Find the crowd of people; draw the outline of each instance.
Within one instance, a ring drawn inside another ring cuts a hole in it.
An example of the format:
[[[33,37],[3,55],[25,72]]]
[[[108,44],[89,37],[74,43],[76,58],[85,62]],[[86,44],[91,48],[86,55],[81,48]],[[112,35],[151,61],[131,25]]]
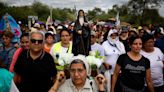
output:
[[[20,38],[20,42],[15,44],[12,43],[13,33],[10,31],[5,31],[1,34],[0,57],[0,92],[164,92],[164,31],[163,27],[153,26],[150,27],[145,25],[138,27],[121,26],[117,26],[101,25],[97,23],[88,23],[83,10],[79,10],[77,18],[75,22],[71,22],[69,23],[65,22],[57,25],[48,24],[46,28],[45,24],[40,24],[36,22],[31,29],[23,30]],[[90,51],[98,52],[100,56],[104,57],[103,62],[97,72],[97,76],[91,76],[90,69],[91,68],[87,61],[86,56],[89,56]],[[62,55],[66,55],[67,53],[75,55],[70,60],[69,68],[68,72],[57,70],[60,66],[56,60],[59,58],[59,54]]]

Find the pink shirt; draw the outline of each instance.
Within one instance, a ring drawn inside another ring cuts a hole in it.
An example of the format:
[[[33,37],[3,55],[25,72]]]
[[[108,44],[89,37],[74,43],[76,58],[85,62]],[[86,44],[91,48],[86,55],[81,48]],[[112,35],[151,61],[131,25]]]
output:
[[[10,65],[9,71],[12,72],[14,71],[14,67],[18,57],[23,50],[22,48],[18,48],[15,52],[13,56],[12,61]]]

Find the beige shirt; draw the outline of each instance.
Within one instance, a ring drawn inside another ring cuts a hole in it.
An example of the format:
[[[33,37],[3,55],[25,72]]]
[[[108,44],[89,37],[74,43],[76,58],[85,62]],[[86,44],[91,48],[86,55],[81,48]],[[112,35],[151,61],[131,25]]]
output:
[[[78,91],[72,82],[72,80],[71,79],[67,79],[64,83],[64,84],[61,85],[57,92],[98,92],[98,87],[97,87],[95,82],[92,80],[86,79],[85,85],[79,90]],[[92,83],[92,87],[91,85]]]

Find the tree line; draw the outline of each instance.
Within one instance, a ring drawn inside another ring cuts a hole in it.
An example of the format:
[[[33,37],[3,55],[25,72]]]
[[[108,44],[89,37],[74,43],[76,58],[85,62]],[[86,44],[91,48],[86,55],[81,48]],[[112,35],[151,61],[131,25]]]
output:
[[[164,0],[129,0],[128,3],[126,3],[120,6],[114,4],[112,9],[108,9],[108,11],[106,12],[97,7],[93,8],[95,9],[90,10],[86,13],[88,20],[96,21],[99,20],[107,20],[110,18],[115,18],[115,17],[118,11],[119,12],[121,21],[127,22],[131,24],[136,26],[140,25],[149,24],[153,24],[163,26],[164,22],[164,17],[160,16],[158,10],[160,6],[160,5]],[[34,15],[38,16],[40,21],[46,22],[47,17],[50,15],[50,7],[44,4],[39,2],[35,2],[30,6],[9,6],[1,2],[0,3],[0,17],[1,17],[6,13],[8,13],[13,16],[16,20],[16,21],[20,21],[24,24],[27,24],[28,22],[28,21],[27,17],[30,15]],[[62,21],[71,20],[69,21],[74,21],[76,18],[76,13],[77,13],[76,9],[64,8],[63,9],[57,8],[52,8],[52,16],[54,20],[56,19]]]

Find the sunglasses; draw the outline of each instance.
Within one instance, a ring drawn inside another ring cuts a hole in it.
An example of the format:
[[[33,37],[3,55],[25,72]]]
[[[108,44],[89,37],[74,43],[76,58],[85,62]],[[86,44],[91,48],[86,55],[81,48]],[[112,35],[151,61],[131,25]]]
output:
[[[42,40],[31,39],[30,41],[33,43],[39,42],[37,43],[40,44],[44,41]]]

